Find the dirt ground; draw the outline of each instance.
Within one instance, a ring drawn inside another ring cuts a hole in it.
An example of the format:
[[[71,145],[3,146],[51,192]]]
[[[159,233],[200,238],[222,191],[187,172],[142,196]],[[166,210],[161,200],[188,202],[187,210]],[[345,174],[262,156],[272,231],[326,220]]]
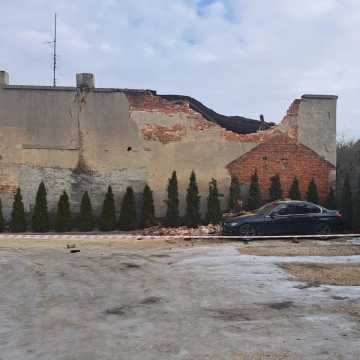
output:
[[[172,249],[205,246],[216,246],[231,245],[237,247],[242,255],[273,256],[343,256],[360,255],[360,243],[356,245],[345,239],[330,240],[326,241],[312,240],[282,240],[244,241],[227,240],[214,238],[204,239],[183,239],[178,237],[168,236],[124,236],[120,234],[98,235],[75,235],[77,234],[65,235],[54,234],[48,235],[13,235],[0,233],[0,248],[23,249],[39,248],[46,249],[63,249],[70,245],[84,249],[99,249],[108,248],[130,250]]]
[[[177,248],[190,247],[194,245],[195,241],[185,241],[181,239],[176,239],[169,237],[151,237],[137,236],[129,237],[118,235],[59,235],[55,234],[49,235],[27,235],[25,236],[0,234],[0,248],[6,248],[29,249],[33,248],[38,249],[62,249],[69,245],[75,245],[81,249],[97,249],[110,248],[128,250],[170,249]],[[209,242],[203,241],[196,241],[197,245],[206,244]],[[212,241],[212,243],[219,243],[219,241]]]
[[[281,248],[280,242],[255,243],[247,244],[166,239],[128,239],[108,236],[80,237],[66,236],[10,237],[0,235],[0,360],[35,359],[87,360],[98,359],[200,360],[263,359],[360,359],[359,337],[360,333],[360,286],[336,286],[323,284],[319,280],[314,287],[309,278],[299,280],[289,266],[296,265],[311,268],[318,266],[325,269],[352,267],[359,268],[360,262],[356,246],[346,242],[311,242],[296,244],[289,242],[281,243],[289,250],[302,248],[342,246],[341,254],[315,251],[297,256],[258,256],[245,254],[250,249]]]

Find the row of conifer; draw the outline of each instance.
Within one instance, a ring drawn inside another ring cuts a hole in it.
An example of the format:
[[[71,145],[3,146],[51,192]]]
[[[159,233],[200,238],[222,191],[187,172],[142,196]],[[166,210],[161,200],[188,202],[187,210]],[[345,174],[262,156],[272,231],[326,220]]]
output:
[[[301,194],[299,186],[299,181],[297,177],[294,177],[293,181],[288,191],[287,196],[285,196],[281,183],[280,176],[277,174],[270,178],[269,196],[268,197],[269,201],[273,201],[285,198],[293,200],[305,200],[316,204],[320,204],[317,186],[315,180],[313,179],[309,182],[304,199],[301,198]],[[251,177],[248,200],[246,206],[247,210],[254,210],[261,206],[263,202],[261,197],[261,193],[259,185],[259,180],[256,170]],[[334,189],[330,188],[329,192],[325,201],[324,206],[329,209],[335,209],[336,205],[336,201]]]
[[[72,230],[76,221],[78,230],[86,232],[97,228],[102,231],[124,230],[128,231],[151,226],[156,223],[153,193],[148,184],[144,187],[141,200],[141,211],[138,215],[135,195],[132,187],[128,187],[122,201],[119,218],[116,217],[114,194],[110,185],[104,199],[101,213],[98,218],[94,215],[89,194],[85,192],[82,197],[78,216],[75,221],[71,209],[69,198],[65,190],[61,195],[58,201],[56,215],[52,225],[49,214],[47,202],[47,193],[45,185],[42,181],[36,195],[35,204],[30,221],[27,220],[22,199],[21,189],[19,188],[14,197],[11,219],[9,226],[11,232],[24,232],[30,227],[33,232],[47,232],[53,228],[58,232],[67,232]],[[191,171],[186,196],[186,207],[184,217],[180,215],[179,204],[180,206],[177,176],[175,170],[168,182],[166,204],[167,208],[166,215],[162,222],[165,226],[174,227],[182,225],[189,227],[196,227],[202,224],[219,224],[223,214],[220,204],[220,197],[216,179],[210,179],[207,201],[207,212],[203,220],[200,211],[200,197],[195,172]],[[261,207],[262,202],[258,176],[256,172],[252,175],[248,198],[245,207],[248,211]],[[240,183],[238,177],[232,177],[229,192],[229,196],[226,210],[230,210],[236,207],[241,194]],[[271,185],[269,189],[270,201],[284,198],[279,175],[271,177]],[[316,184],[313,179],[309,184],[306,200],[316,203],[319,202]],[[301,200],[298,178],[295,178],[288,193],[289,197],[294,200]],[[335,208],[335,196],[331,189],[327,202],[328,208]],[[4,230],[5,224],[0,203],[0,230]]]

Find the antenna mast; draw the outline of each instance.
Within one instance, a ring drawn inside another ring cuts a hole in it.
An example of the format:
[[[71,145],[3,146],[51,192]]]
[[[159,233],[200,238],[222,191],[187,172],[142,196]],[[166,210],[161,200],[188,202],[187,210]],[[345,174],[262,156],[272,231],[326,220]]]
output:
[[[56,75],[57,57],[56,51],[57,39],[57,16],[56,12],[54,18],[55,24],[54,31],[53,50],[53,86],[56,87]]]

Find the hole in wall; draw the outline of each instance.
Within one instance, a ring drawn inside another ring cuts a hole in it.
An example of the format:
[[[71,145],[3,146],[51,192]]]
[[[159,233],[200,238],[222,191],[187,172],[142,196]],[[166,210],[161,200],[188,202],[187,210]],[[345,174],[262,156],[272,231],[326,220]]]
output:
[[[130,145],[127,149],[128,152],[132,151],[132,147]]]

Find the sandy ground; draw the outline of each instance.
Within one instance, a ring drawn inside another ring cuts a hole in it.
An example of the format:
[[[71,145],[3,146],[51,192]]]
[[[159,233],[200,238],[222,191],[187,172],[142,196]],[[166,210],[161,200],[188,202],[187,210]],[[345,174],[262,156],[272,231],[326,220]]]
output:
[[[102,359],[196,360],[212,359],[360,359],[360,321],[357,313],[360,302],[360,286],[309,285],[299,281],[285,270],[282,264],[348,264],[356,266],[360,264],[360,256],[256,256],[242,254],[241,249],[250,246],[236,244],[174,241],[160,240],[126,240],[98,238],[76,240],[72,238],[8,238],[0,236],[0,360],[39,359],[83,360]],[[76,243],[81,253],[70,254],[66,244]],[[289,248],[300,244],[283,243]],[[269,246],[278,246],[278,242],[268,242]]]

